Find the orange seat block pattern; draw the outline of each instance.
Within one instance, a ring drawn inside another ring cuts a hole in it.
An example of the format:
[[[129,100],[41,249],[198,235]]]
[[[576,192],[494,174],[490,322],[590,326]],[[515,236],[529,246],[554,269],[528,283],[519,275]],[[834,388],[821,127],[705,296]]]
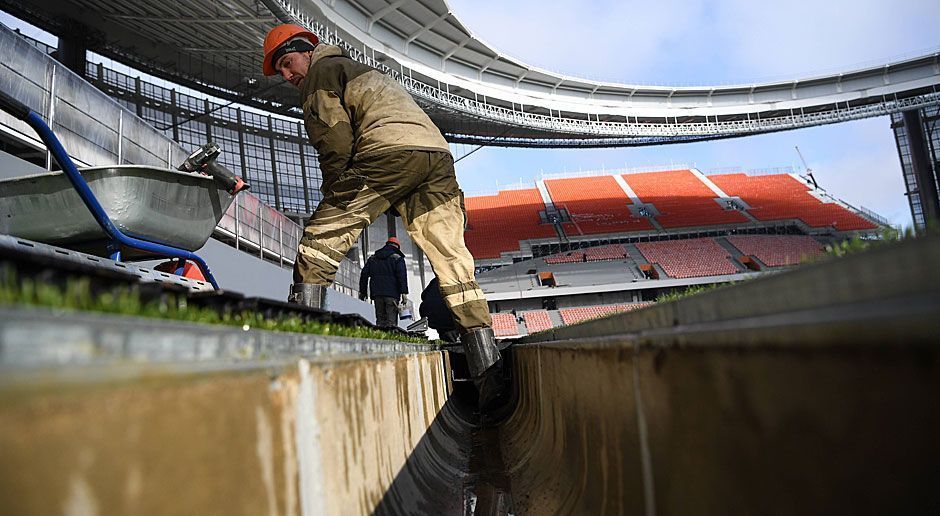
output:
[[[628,254],[626,248],[621,244],[614,244],[614,245],[590,248],[585,250],[585,261],[591,262],[596,261],[600,261],[619,260],[625,258]]]
[[[538,190],[532,189],[501,191],[496,195],[465,198],[465,206],[467,211],[468,227],[465,233],[465,242],[475,259],[498,258],[502,252],[519,251],[519,240],[557,237],[556,233],[552,224],[541,224],[539,214],[545,207]]]
[[[492,327],[496,336],[499,337],[514,336],[519,335],[517,320],[514,314],[508,313],[496,313],[491,314],[492,320]]]
[[[659,264],[669,277],[676,278],[685,278],[732,274],[740,271],[730,260],[730,253],[711,238],[694,239],[651,242],[642,242],[635,245],[649,262]]]
[[[585,253],[580,251],[573,251],[551,256],[545,258],[545,262],[548,264],[575,263],[579,263],[585,261]]]
[[[754,256],[766,265],[771,267],[795,265],[799,264],[804,257],[813,258],[823,254],[823,245],[811,237],[800,235],[739,235],[725,237],[728,241],[745,255]]]
[[[635,217],[629,212],[630,199],[612,176],[599,176],[578,178],[546,180],[545,184],[556,207],[566,209],[573,222],[564,224],[567,235],[596,234],[627,232],[653,229],[648,219]]]
[[[533,333],[549,329],[554,326],[547,311],[545,310],[537,310],[524,312],[522,314],[526,327],[529,333]]]
[[[877,229],[874,224],[836,203],[824,203],[810,194],[810,188],[801,181],[787,174],[782,174],[763,176],[749,176],[745,174],[723,174],[708,177],[729,195],[739,197],[752,207],[748,211],[757,219],[766,221],[792,219],[800,219],[811,227],[833,227],[839,231]]]
[[[585,320],[593,319],[615,313],[631,311],[653,304],[652,302],[642,302],[640,303],[626,303],[611,305],[560,309],[559,313],[565,325],[572,324]]]
[[[724,209],[714,200],[718,196],[688,169],[672,171],[629,174],[622,176],[643,203],[653,204],[660,214],[655,219],[665,228],[694,227],[748,222],[747,218],[738,211]]]

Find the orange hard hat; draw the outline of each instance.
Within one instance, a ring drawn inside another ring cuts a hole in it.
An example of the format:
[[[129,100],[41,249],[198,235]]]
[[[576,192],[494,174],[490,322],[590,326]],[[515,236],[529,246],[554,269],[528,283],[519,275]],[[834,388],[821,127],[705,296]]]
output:
[[[399,246],[400,248],[400,243],[397,237],[393,236],[391,238],[390,236],[385,244],[392,243]]]
[[[316,35],[300,26],[293,24],[282,24],[270,30],[265,38],[263,45],[264,58],[263,59],[263,72],[265,76],[269,76],[277,74],[272,57],[276,50],[286,42],[298,37],[306,37],[314,46],[320,41]]]

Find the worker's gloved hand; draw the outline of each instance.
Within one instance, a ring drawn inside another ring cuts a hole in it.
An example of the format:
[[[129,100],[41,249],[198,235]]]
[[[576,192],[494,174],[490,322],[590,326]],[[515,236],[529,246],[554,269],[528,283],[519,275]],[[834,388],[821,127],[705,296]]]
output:
[[[360,292],[358,297],[359,297],[360,300],[364,301],[368,298],[367,297],[366,293],[362,292]]]
[[[401,294],[400,304],[403,305],[404,305],[407,303],[408,299],[408,295],[406,294]]]

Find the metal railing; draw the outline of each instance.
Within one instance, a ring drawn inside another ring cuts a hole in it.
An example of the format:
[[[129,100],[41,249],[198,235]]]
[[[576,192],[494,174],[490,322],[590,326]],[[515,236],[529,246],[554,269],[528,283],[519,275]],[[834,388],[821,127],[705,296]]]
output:
[[[0,24],[0,90],[22,102],[42,117],[52,129],[75,162],[84,166],[123,164],[145,165],[173,169],[190,154],[178,144],[101,91],[79,77],[21,36]],[[302,231],[302,227],[251,193],[241,192],[215,228],[214,236],[231,241],[236,248],[285,267],[292,267]],[[7,113],[0,111],[0,128],[24,143],[38,149],[45,148],[31,128]],[[337,289],[349,294],[358,290],[359,264],[344,259],[337,275]],[[52,161],[49,156],[46,167],[51,169]]]

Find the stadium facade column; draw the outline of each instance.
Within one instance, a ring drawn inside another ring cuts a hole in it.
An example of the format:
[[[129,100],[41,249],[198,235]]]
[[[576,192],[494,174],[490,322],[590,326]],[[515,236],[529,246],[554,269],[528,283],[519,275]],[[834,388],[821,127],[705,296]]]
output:
[[[902,112],[903,122],[906,134],[911,167],[917,186],[916,193],[911,191],[910,195],[917,195],[920,202],[925,225],[937,224],[940,219],[940,191],[938,187],[935,170],[940,152],[928,136],[932,137],[933,127],[925,118],[921,109]]]
[[[86,68],[88,44],[87,37],[87,30],[80,27],[70,27],[69,30],[57,35],[58,39],[58,45],[53,57],[73,72],[83,78],[86,78]]]

